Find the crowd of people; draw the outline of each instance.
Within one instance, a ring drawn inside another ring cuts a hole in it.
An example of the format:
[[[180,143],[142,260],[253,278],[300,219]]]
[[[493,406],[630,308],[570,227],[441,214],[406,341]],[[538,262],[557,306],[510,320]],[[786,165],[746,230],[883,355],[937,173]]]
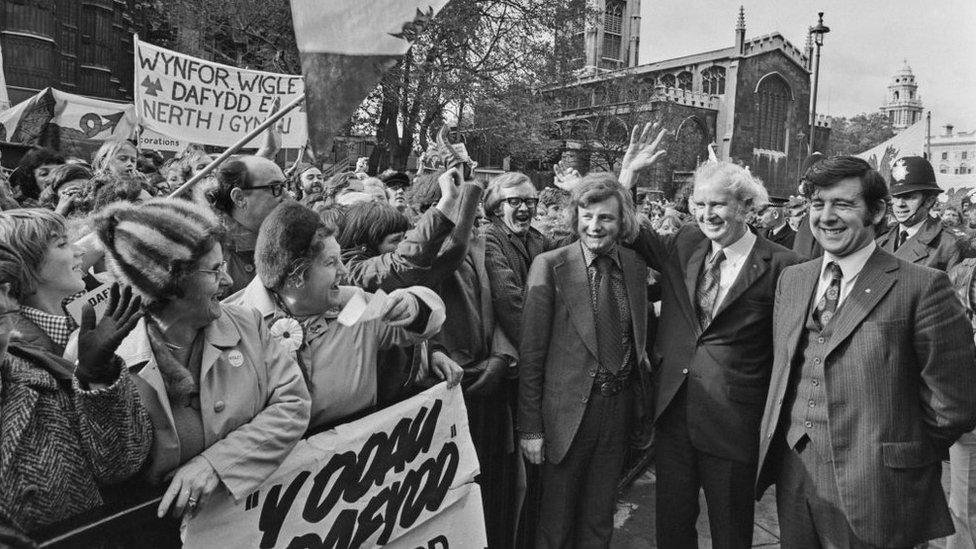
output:
[[[700,492],[704,491],[713,547],[750,547],[756,499],[774,483],[783,547],[908,547],[951,534],[950,547],[972,546],[975,523],[970,462],[976,451],[976,348],[973,340],[976,207],[941,209],[934,171],[924,157],[899,158],[888,181],[860,158],[810,156],[794,196],[774,197],[746,166],[714,159],[700,165],[687,192],[671,199],[635,188],[640,175],[662,157],[667,134],[650,125],[634,129],[618,173],[581,173],[556,164],[554,185],[540,189],[527,174],[507,171],[484,184],[472,178],[465,159],[428,166],[416,175],[392,171],[369,177],[364,165],[325,178],[322,167],[304,161],[280,168],[273,133],[257,154],[233,156],[206,173],[215,156],[193,146],[170,160],[125,141],[105,142],[89,162],[40,147],[30,150],[0,189],[0,545],[25,546],[56,522],[103,507],[122,491],[158,498],[155,544],[179,546],[180,525],[222,490],[240,501],[270,476],[300,439],[365,416],[441,382],[464,393],[476,453],[489,547],[608,547],[612,534],[616,492],[629,450],[653,447],[656,476],[656,534],[659,547],[697,547]],[[382,300],[381,316],[348,325],[336,320],[348,302]],[[67,312],[74,299],[109,285],[109,306],[99,314],[87,303],[78,317]],[[939,478],[946,457],[953,474],[948,506]]]

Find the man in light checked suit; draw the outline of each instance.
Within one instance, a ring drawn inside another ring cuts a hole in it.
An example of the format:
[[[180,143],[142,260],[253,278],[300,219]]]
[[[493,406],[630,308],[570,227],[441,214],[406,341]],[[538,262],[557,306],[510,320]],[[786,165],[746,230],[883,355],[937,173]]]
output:
[[[945,273],[900,260],[877,247],[872,226],[884,216],[887,191],[883,178],[863,160],[852,157],[833,157],[813,166],[805,178],[814,183],[809,225],[825,256],[784,270],[779,281],[774,306],[774,366],[762,424],[757,497],[774,482],[783,547],[908,547],[953,531],[940,481],[941,461],[953,441],[976,425],[976,356],[971,329]]]

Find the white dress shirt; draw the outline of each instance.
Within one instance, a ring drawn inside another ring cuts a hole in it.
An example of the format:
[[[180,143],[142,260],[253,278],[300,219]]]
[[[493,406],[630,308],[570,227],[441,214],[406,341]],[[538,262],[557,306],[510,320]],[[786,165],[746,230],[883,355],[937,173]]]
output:
[[[824,252],[819,281],[817,287],[815,304],[819,302],[828,289],[830,282],[830,275],[826,271],[826,265],[831,261],[835,262],[840,266],[842,274],[840,292],[838,302],[838,308],[850,293],[853,286],[867,261],[878,245],[872,239],[868,245],[855,252],[844,257],[838,257],[828,252]]]
[[[712,308],[713,314],[717,311],[728,292],[741,270],[757,239],[754,233],[747,229],[742,237],[732,244],[724,248],[712,241],[710,258],[721,249],[725,252],[725,259],[720,268],[720,276],[719,287],[715,302]]]
[[[898,226],[898,232],[899,234],[903,231],[907,232],[906,242],[917,234],[924,224],[924,220],[923,220],[910,227],[900,224]]]

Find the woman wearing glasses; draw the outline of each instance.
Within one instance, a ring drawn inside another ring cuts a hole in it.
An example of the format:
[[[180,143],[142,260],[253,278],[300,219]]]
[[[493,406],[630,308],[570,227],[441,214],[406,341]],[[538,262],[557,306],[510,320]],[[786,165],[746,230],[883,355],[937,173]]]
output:
[[[145,303],[146,316],[120,346],[119,355],[138,380],[139,393],[150,414],[156,434],[147,471],[150,481],[158,483],[172,476],[157,512],[161,516],[171,509],[175,517],[193,511],[217,490],[227,490],[238,501],[262,483],[279,465],[307,428],[309,417],[309,393],[294,357],[273,341],[260,316],[250,309],[219,303],[220,297],[231,283],[220,242],[221,228],[215,216],[206,208],[178,199],[156,199],[139,206],[119,204],[108,207],[96,217],[96,231],[113,275],[131,285]],[[255,191],[235,188],[235,195]],[[249,208],[256,202],[244,201]]]
[[[223,164],[217,174],[218,186],[212,199],[214,208],[220,213],[221,222],[226,232],[223,242],[231,282],[228,287],[228,294],[244,288],[255,277],[254,250],[258,230],[266,217],[285,197],[285,175],[273,161],[257,156],[243,156]]]
[[[61,357],[74,325],[63,313],[61,302],[83,288],[80,255],[65,239],[65,224],[62,216],[42,209],[26,209],[0,213],[0,546],[5,546],[7,527],[28,533],[103,505],[103,489],[136,474],[145,462],[152,439],[152,428],[146,411],[136,396],[135,384],[114,353],[120,342],[138,321],[140,304],[130,291],[113,287],[111,302],[96,330],[94,314],[89,306],[80,333],[77,365]]]

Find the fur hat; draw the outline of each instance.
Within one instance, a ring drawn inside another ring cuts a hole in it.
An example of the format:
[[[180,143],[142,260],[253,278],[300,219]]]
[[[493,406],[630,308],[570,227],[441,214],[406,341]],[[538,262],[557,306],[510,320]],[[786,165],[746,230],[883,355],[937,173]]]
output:
[[[266,218],[259,229],[254,252],[254,259],[257,273],[265,287],[269,289],[277,289],[283,285],[294,265],[295,260],[303,258],[307,256],[318,232],[324,226],[318,214],[302,204],[292,201],[285,201],[276,207]]]
[[[186,266],[194,264],[214,246],[221,232],[219,221],[209,209],[185,200],[164,198],[151,200],[139,205],[123,202],[109,205],[95,216],[96,235],[105,251],[108,269],[120,281],[131,286],[148,304],[172,296],[174,283]]]

